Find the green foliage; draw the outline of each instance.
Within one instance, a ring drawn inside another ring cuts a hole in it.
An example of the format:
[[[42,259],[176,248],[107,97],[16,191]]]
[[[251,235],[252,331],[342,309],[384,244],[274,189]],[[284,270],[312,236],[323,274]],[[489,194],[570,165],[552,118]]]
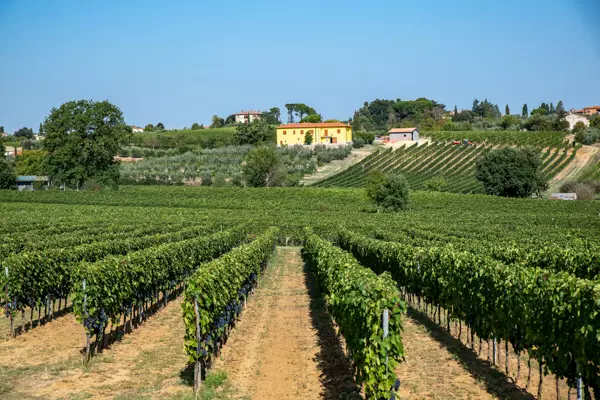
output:
[[[358,139],[362,139],[366,144],[372,144],[375,139],[375,135],[376,136],[374,132],[353,132],[353,138],[354,140]]]
[[[152,124],[147,124],[144,129],[144,132],[151,132],[155,130],[154,125]]]
[[[443,192],[447,190],[448,183],[446,179],[444,177],[440,176],[436,176],[431,178],[424,182],[425,188],[430,191]]]
[[[275,128],[270,125],[265,121],[261,119],[256,119],[249,123],[241,123],[236,126],[236,133],[234,139],[234,143],[238,145],[257,145],[269,143],[274,143],[276,132]]]
[[[246,160],[246,164],[243,168],[243,172],[248,185],[254,187],[264,187],[277,186],[284,177],[281,158],[274,149],[267,147],[261,147],[250,151]]]
[[[580,143],[584,145],[591,145],[597,142],[600,138],[600,129],[592,128],[586,128],[585,130],[581,130],[576,133],[574,139],[575,142]]]
[[[522,110],[522,118],[527,118],[529,115],[528,108],[527,104],[524,104]]]
[[[277,240],[278,228],[270,228],[264,233],[251,243],[235,248],[221,257],[201,266],[187,281],[182,307],[183,311],[183,317],[186,329],[184,348],[191,362],[198,360],[207,361],[216,349],[219,341],[223,338],[227,328],[231,326],[241,311],[241,306],[244,299],[255,285],[273,252]],[[197,334],[196,321],[200,329],[200,339]],[[196,301],[198,305],[198,315],[195,308]],[[200,318],[197,322],[196,314]]]
[[[200,265],[225,253],[243,241],[246,235],[246,230],[237,228],[231,231],[221,232],[209,236],[196,238],[155,246],[151,248],[129,253],[124,257],[108,257],[94,264],[84,263],[78,265],[73,272],[73,309],[78,319],[90,333],[102,331],[101,327],[106,325],[108,319],[118,322],[128,309],[142,306],[146,301],[157,297],[158,293],[169,290],[192,274]],[[86,283],[85,291],[81,284],[85,279]]]
[[[314,137],[313,132],[314,131],[311,130],[307,131],[305,136],[304,143],[306,145],[311,145],[313,142]]]
[[[477,336],[484,339],[496,338],[510,342],[518,352],[526,350],[544,364],[544,368],[562,377],[567,377],[573,385],[578,374],[575,362],[579,364],[584,380],[596,386],[600,383],[599,374],[600,356],[597,333],[600,328],[600,321],[594,313],[583,312],[574,317],[574,310],[594,310],[600,301],[600,289],[595,281],[578,278],[565,272],[554,272],[543,269],[534,263],[524,266],[507,265],[484,256],[461,251],[451,245],[417,247],[409,244],[378,241],[343,230],[338,239],[341,247],[353,254],[364,265],[372,266],[376,273],[389,272],[397,283],[409,293],[423,297],[426,301],[451,311],[452,317],[465,321]]]
[[[17,175],[45,175],[44,162],[46,155],[45,151],[35,150],[31,150],[27,151],[23,151],[22,155],[18,156],[15,162],[15,171]]]
[[[497,119],[501,116],[499,111],[498,106],[490,102],[486,99],[481,102],[476,98],[473,102],[472,112],[477,116],[488,119]]]
[[[407,208],[410,194],[409,186],[405,178],[401,175],[397,175],[393,174],[387,175],[379,173],[371,176],[367,185],[367,196],[380,208],[387,211],[399,211]]]
[[[33,130],[30,128],[23,127],[14,133],[14,136],[17,137],[21,137],[29,139],[32,139],[34,136]]]
[[[357,111],[353,119],[353,129],[356,131],[365,131],[369,132],[378,131],[386,131],[393,127],[406,126],[418,126],[422,129],[438,129],[444,122],[445,106],[433,100],[429,100],[424,98],[420,98],[413,101],[391,100],[382,100],[378,99],[370,103],[365,102],[362,108]]]
[[[261,115],[261,119],[270,125],[279,125],[281,121],[280,120],[281,110],[277,107],[273,107],[268,111],[262,112]]]
[[[217,115],[213,115],[212,120],[212,124],[211,122],[210,128],[220,128],[224,126],[225,122],[224,120]]]
[[[195,122],[194,122],[191,127],[191,130],[199,130],[204,128],[199,124]]]
[[[45,162],[45,168],[55,184],[64,184],[69,187],[81,187],[87,179],[94,178],[109,183],[116,183],[118,176],[118,165],[114,162],[113,158],[117,153],[124,138],[131,133],[131,128],[125,124],[122,114],[119,108],[106,101],[98,102],[82,100],[65,103],[57,109],[53,108],[50,115],[44,121],[45,138],[43,142],[43,149],[48,153]]]
[[[327,307],[345,339],[346,344],[356,369],[356,382],[363,385],[366,397],[370,399],[387,399],[396,380],[395,369],[404,356],[404,351],[401,336],[402,326],[401,317],[407,306],[401,299],[398,290],[389,273],[378,275],[359,264],[354,257],[315,235],[311,230],[307,228],[304,247],[302,251],[303,257],[317,277],[320,286],[326,296]],[[382,318],[385,309],[389,310],[389,335],[383,339]]]
[[[4,152],[2,152],[2,156],[0,158],[0,189],[11,189],[15,188],[16,184],[16,178],[13,166],[10,162],[6,160],[4,156]]]
[[[595,128],[600,129],[600,114],[596,114],[590,118],[590,128]]]
[[[322,122],[322,118],[321,114],[310,114],[300,120],[301,123],[318,123]]]
[[[491,150],[477,161],[476,168],[476,177],[483,183],[485,192],[492,195],[508,197],[527,197],[534,193],[539,193],[547,188],[547,179],[541,171],[541,166],[540,153],[534,149],[528,148],[521,149],[506,148],[498,150]]]
[[[575,135],[576,134],[585,130],[586,129],[586,125],[581,121],[577,121],[573,127],[572,131]]]
[[[162,122],[158,122],[155,129],[156,130],[162,131],[165,130],[164,124]]]
[[[365,145],[365,141],[361,138],[355,138],[352,143],[353,148],[361,148]]]

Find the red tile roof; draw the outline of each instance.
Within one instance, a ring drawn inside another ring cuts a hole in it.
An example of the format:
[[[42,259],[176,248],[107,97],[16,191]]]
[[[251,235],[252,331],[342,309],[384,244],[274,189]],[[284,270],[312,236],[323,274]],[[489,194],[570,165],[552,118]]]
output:
[[[589,107],[584,107],[583,110],[593,109],[594,110],[600,110],[600,106],[591,106]]]
[[[388,131],[388,133],[411,133],[416,130],[418,129],[414,127],[412,128],[394,128]]]
[[[262,113],[258,110],[253,110],[245,111],[243,110],[240,112],[233,115],[259,115]]]
[[[300,123],[284,124],[277,127],[277,129],[281,129],[286,128],[286,129],[299,128],[318,128],[318,127],[322,128],[345,127],[351,127],[350,125],[339,122],[331,122],[327,123]]]

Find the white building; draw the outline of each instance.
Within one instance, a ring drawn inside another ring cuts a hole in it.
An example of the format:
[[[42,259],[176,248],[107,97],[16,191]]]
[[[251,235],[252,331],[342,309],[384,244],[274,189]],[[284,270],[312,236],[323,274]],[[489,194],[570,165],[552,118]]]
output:
[[[132,132],[135,133],[140,133],[144,132],[144,129],[140,127],[136,126],[132,126]]]
[[[412,141],[419,142],[419,132],[417,128],[394,128],[388,131],[389,142],[394,143],[400,141]]]
[[[569,129],[572,130],[577,122],[581,122],[587,127],[589,127],[590,123],[590,121],[585,117],[581,115],[573,114],[574,113],[567,115],[565,118],[569,124]]]
[[[242,110],[241,112],[234,114],[236,123],[246,123],[254,121],[256,119],[260,119],[261,117],[261,112],[252,110],[248,111],[244,111]]]

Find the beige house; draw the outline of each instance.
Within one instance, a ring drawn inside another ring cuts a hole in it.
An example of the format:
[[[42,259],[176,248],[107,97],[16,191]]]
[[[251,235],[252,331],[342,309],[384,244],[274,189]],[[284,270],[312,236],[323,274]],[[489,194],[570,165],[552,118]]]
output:
[[[234,114],[236,123],[248,123],[261,118],[261,113],[258,109],[258,111],[252,110],[248,111],[244,111],[242,110],[241,112]]]

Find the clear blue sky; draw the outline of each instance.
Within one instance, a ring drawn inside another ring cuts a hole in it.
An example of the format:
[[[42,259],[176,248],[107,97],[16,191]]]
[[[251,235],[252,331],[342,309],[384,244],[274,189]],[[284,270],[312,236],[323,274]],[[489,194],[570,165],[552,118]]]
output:
[[[503,108],[507,102],[517,113],[526,101],[531,109],[541,102],[564,101],[567,108],[600,104],[600,3],[596,0],[374,0],[366,1],[310,0],[299,2],[275,1],[162,1],[0,0],[0,122],[9,133],[23,126],[36,128],[53,107],[74,99],[109,100],[121,108],[128,123],[138,125],[162,121],[167,128],[190,126],[194,122],[209,124],[213,113],[223,117],[243,109],[265,109],[299,101],[315,107],[326,118],[348,119],[363,102],[378,98],[407,99],[427,96],[451,107],[470,108],[473,98],[486,98]]]

